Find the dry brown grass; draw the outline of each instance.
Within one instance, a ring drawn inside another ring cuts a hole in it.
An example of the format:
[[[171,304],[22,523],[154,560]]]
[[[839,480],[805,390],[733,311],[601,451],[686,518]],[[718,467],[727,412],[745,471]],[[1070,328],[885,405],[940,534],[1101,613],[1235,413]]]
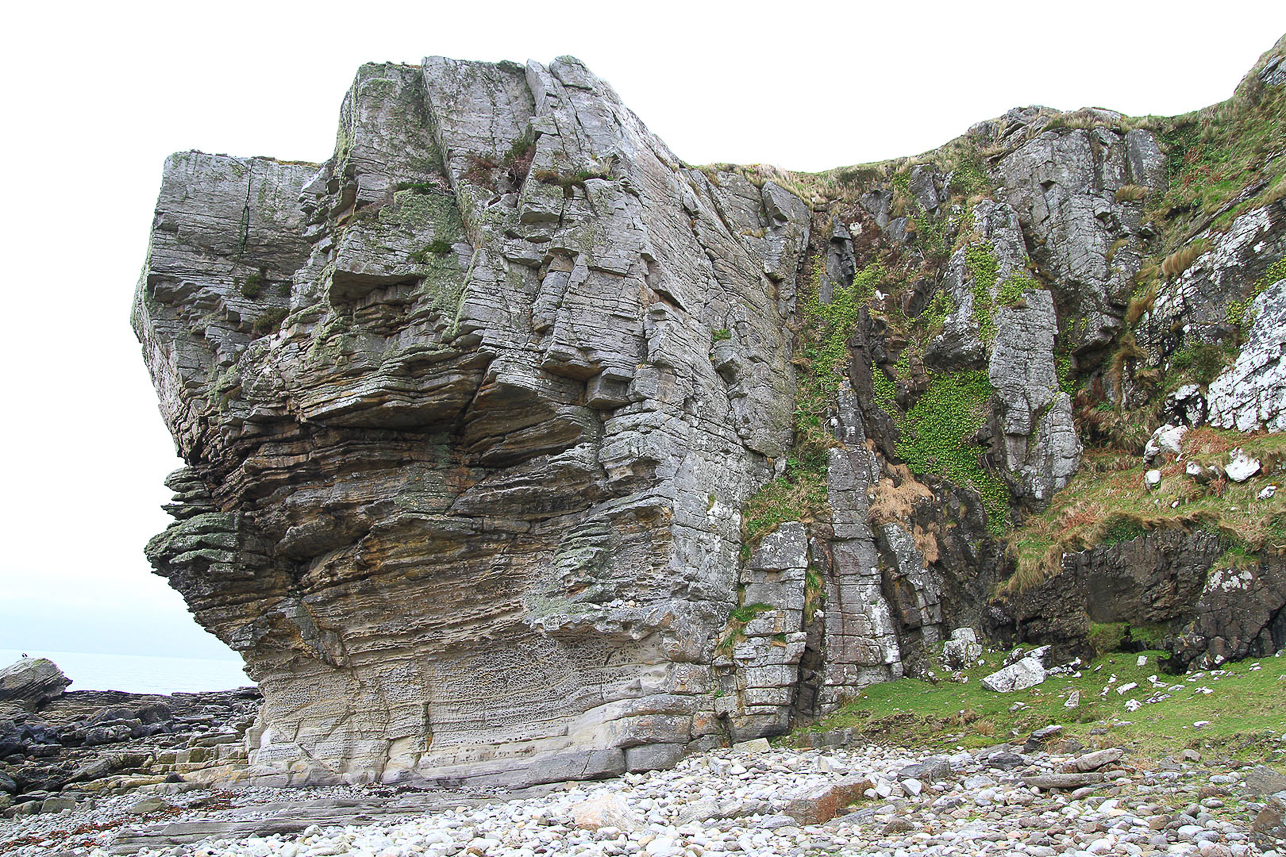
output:
[[[1179,276],[1187,270],[1206,249],[1206,242],[1202,239],[1183,246],[1166,257],[1161,266],[1161,270],[1164,276],[1172,279]]]
[[[1117,392],[1118,400],[1123,397],[1125,376],[1131,361],[1147,360],[1148,354],[1143,348],[1139,346],[1133,333],[1127,333],[1122,337],[1117,350],[1113,355],[1107,377]]]
[[[1158,293],[1158,286],[1155,280],[1140,293],[1132,297],[1126,309],[1125,320],[1128,325],[1135,325],[1142,317],[1147,312],[1154,306]]]
[[[1286,197],[1286,175],[1283,175],[1271,186],[1263,193],[1260,199],[1260,204],[1266,206],[1276,202]]]
[[[1204,426],[1188,432],[1183,439],[1183,446],[1186,453],[1194,457],[1204,458],[1222,455],[1230,451],[1237,446],[1231,437],[1208,426]]]
[[[894,464],[888,467],[889,475],[882,478],[868,490],[869,507],[868,520],[875,525],[898,522],[906,522],[912,514],[916,503],[933,500],[933,494],[928,488],[916,480],[907,466]]]
[[[1109,248],[1106,255],[1107,262],[1110,265],[1118,252],[1129,244],[1128,239],[1121,238],[1115,241]]]
[[[940,547],[936,535],[936,524],[926,531],[918,525],[914,526],[912,533],[912,538],[925,561],[930,564],[937,562],[940,557]]]
[[[1118,189],[1115,196],[1117,202],[1134,201],[1139,201],[1144,199],[1152,193],[1149,188],[1142,186],[1131,184],[1127,184]]]
[[[1255,479],[1239,484],[1221,478],[1202,483],[1185,476],[1186,462],[1196,460],[1207,466],[1227,464],[1229,451],[1239,446],[1268,469],[1286,457],[1286,437],[1265,432],[1247,434],[1205,427],[1189,431],[1184,438],[1182,459],[1161,463],[1161,487],[1149,490],[1144,483],[1144,471],[1155,465],[1143,465],[1135,455],[1088,451],[1080,471],[1066,490],[1057,494],[1046,511],[1030,516],[1011,536],[1008,553],[1016,572],[995,591],[998,596],[1013,596],[1060,573],[1064,553],[1081,551],[1100,544],[1115,544],[1152,530],[1173,528],[1217,530],[1230,544],[1242,546],[1244,554],[1257,555],[1286,552],[1286,496],[1259,501],[1256,496],[1267,480]]]

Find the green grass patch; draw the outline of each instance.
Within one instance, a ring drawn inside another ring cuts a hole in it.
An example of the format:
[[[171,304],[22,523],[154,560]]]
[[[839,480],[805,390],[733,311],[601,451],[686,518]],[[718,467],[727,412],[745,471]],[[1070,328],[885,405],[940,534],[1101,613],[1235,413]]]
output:
[[[795,732],[792,740],[805,744],[807,732],[851,727],[870,741],[942,751],[990,746],[1006,741],[1023,740],[1033,730],[1053,724],[1064,725],[1063,736],[1079,740],[1084,746],[1126,746],[1134,759],[1154,760],[1192,748],[1217,751],[1244,760],[1262,760],[1266,739],[1271,747],[1286,729],[1286,656],[1249,660],[1186,676],[1166,676],[1157,665],[1162,652],[1151,650],[1140,653],[1148,660],[1140,667],[1135,653],[1108,653],[1082,668],[1080,677],[1052,676],[1037,687],[1004,695],[983,689],[981,679],[1000,667],[1003,653],[987,653],[984,664],[961,672],[969,679],[964,684],[945,676],[934,680],[907,679],[871,685],[833,715]],[[1063,705],[1073,690],[1080,692],[1080,705],[1070,710]],[[1125,703],[1132,699],[1144,703],[1137,711],[1128,711]],[[1133,682],[1139,687],[1120,695],[1115,689]],[[1144,702],[1163,693],[1171,698],[1151,703]],[[1156,676],[1160,686],[1154,687],[1148,676]],[[1199,730],[1194,723],[1210,721]],[[1025,706],[1011,711],[1016,702]]]
[[[1148,212],[1164,229],[1164,247],[1173,250],[1217,217],[1214,225],[1225,227],[1242,211],[1264,202],[1252,196],[1235,206],[1228,206],[1244,189],[1263,182],[1271,189],[1280,180],[1286,165],[1274,155],[1286,147],[1286,87],[1252,87],[1247,91],[1245,87],[1229,100],[1189,114],[1153,122],[1168,160],[1169,187],[1166,193],[1149,197]]]

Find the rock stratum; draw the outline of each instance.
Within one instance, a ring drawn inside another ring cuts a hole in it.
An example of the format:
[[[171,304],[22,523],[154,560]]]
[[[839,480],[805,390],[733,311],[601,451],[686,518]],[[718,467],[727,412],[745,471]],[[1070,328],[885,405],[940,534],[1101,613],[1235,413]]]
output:
[[[763,168],[684,164],[578,60],[495,64],[442,59],[362,66],[343,103],[334,155],[324,165],[187,152],[168,158],[133,319],[166,421],[188,466],[170,476],[175,522],[146,552],[204,626],[242,654],[266,701],[247,737],[249,780],[269,785],[383,781],[518,785],[668,767],[690,751],[787,730],[795,720],[831,711],[865,685],[927,670],[954,628],[1086,652],[1096,627],[1146,619],[1178,663],[1267,652],[1286,644],[1283,495],[1270,492],[1282,419],[1286,216],[1281,200],[1283,85],[1272,75],[1279,42],[1224,105],[1176,119],[1138,121],[1104,110],[1017,109],[922,157],[807,176]],[[1083,479],[1135,465],[1152,430],[1173,422],[1205,445],[1161,455],[1162,489],[1139,489],[1142,507],[1057,519]],[[1229,437],[1255,461],[1255,475],[1228,490]],[[1238,528],[1239,491],[1255,490],[1255,527]],[[1247,161],[1241,174],[1212,176],[1225,148]]]

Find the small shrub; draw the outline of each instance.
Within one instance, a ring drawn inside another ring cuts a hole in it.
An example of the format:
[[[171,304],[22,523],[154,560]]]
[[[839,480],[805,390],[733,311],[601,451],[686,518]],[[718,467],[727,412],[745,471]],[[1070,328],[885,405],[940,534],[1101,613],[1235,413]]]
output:
[[[564,173],[554,170],[539,170],[533,176],[536,180],[544,184],[555,185],[562,188],[565,198],[571,198],[576,187],[584,189],[585,183],[592,179],[607,179],[611,177],[606,171],[582,169],[568,173]]]
[[[1021,275],[1011,277],[1002,283],[997,294],[997,302],[1003,306],[1012,307],[1021,304],[1027,291],[1036,291],[1040,289],[1040,285],[1030,277]]]
[[[1139,517],[1126,513],[1119,513],[1110,516],[1099,528],[1100,532],[1096,542],[1105,545],[1114,545],[1133,540],[1147,533],[1147,529]]]
[[[718,343],[717,342],[729,340],[731,339],[731,332],[726,328],[712,330],[712,342]]]
[[[428,263],[433,256],[440,257],[444,256],[451,252],[452,246],[449,242],[442,238],[435,238],[424,247],[410,254],[410,259],[417,264],[423,265]]]
[[[474,184],[482,186],[490,186],[493,180],[494,172],[499,166],[492,158],[474,155],[469,158],[469,165],[462,175],[464,179]]]
[[[1091,623],[1088,636],[1088,640],[1097,657],[1108,653],[1120,651],[1122,644],[1127,639],[1128,623],[1120,622],[1118,623]]]
[[[744,624],[749,622],[761,613],[773,609],[770,605],[762,603],[753,603],[755,604],[744,605],[734,609],[730,615],[730,620]]]
[[[258,335],[266,335],[276,331],[288,314],[288,309],[284,307],[271,307],[255,319],[254,330]]]
[[[1198,344],[1183,348],[1173,353],[1168,360],[1169,371],[1176,376],[1185,377],[1204,386],[1208,385],[1222,372],[1228,361],[1230,355],[1227,347],[1213,344]]]
[[[266,269],[261,269],[260,271],[250,274],[244,281],[239,284],[239,291],[245,297],[252,300],[257,299],[260,295],[263,287],[267,284]]]
[[[522,137],[515,141],[504,157],[503,165],[512,184],[516,187],[522,184],[527,177],[535,154],[536,142],[533,132],[529,128]]]

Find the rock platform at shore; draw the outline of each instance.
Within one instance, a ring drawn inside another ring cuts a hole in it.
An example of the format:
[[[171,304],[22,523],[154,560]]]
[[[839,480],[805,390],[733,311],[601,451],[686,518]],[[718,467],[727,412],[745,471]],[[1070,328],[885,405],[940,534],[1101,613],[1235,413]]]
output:
[[[1190,855],[1194,857],[1272,857],[1286,853],[1283,798],[1281,775],[1266,767],[1200,758],[1193,750],[1182,759],[1142,765],[1117,748],[1064,754],[1059,747],[1010,744],[941,756],[873,746],[800,750],[768,748],[760,741],[750,747],[693,754],[670,770],[511,792],[498,789],[453,791],[385,787],[340,787],[214,791],[184,783],[164,784],[149,792],[85,797],[65,812],[16,817],[0,823],[0,854],[19,856],[148,854],[256,857],[319,857],[323,855],[487,857],[565,854],[659,857],[861,854],[901,857],[912,855]]]
[[[263,699],[253,686],[218,692],[145,694],[116,691],[64,691],[70,682],[50,660],[25,658],[5,669],[0,690],[0,817],[11,818],[62,811],[98,797],[225,782],[246,764],[243,735],[253,722]]]

